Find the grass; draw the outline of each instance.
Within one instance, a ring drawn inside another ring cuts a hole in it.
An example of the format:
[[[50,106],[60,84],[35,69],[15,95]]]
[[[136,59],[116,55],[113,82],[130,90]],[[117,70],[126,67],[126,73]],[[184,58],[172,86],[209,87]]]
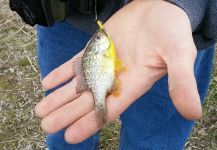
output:
[[[30,63],[28,59],[29,58],[24,57],[26,58],[23,58],[18,61],[18,65],[24,67],[30,65]]]
[[[35,48],[36,48],[36,34],[35,29],[25,25],[17,16],[17,15],[9,10],[6,0],[0,0],[0,150],[45,150],[46,146],[44,141],[45,135],[40,127],[40,122],[34,114],[33,110],[37,102],[39,102],[43,96],[43,92],[41,88],[40,78],[37,66],[37,60]],[[215,61],[213,76],[206,101],[203,108],[203,118],[198,121],[191,136],[186,144],[186,150],[216,150],[217,148],[217,92],[217,64]],[[118,120],[106,127],[102,129],[99,149],[102,150],[118,149],[118,144],[120,128],[120,124]]]

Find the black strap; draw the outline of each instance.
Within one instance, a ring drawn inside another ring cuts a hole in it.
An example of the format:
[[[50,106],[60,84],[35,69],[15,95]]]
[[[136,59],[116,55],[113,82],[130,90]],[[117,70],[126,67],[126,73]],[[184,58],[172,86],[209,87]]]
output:
[[[11,10],[15,11],[21,16],[25,23],[30,24],[31,26],[35,26],[33,25],[38,24],[46,26],[48,25],[43,10],[40,0],[9,0],[10,4]]]

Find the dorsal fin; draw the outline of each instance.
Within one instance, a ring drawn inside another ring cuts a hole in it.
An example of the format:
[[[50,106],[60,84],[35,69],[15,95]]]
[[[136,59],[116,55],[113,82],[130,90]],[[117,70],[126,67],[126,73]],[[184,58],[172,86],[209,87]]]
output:
[[[77,58],[75,61],[74,60],[72,65],[74,72],[75,70],[75,78],[77,82],[76,89],[76,93],[80,93],[84,91],[87,91],[88,89],[88,87],[87,87],[83,73],[82,64],[82,57]]]

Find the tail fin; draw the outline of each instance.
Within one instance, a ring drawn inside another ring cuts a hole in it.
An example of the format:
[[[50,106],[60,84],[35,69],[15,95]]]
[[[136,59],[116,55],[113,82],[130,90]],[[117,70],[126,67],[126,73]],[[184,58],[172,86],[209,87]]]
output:
[[[99,126],[100,127],[106,124],[108,119],[108,112],[107,108],[106,103],[99,103],[95,105],[95,111],[97,119],[97,123]]]

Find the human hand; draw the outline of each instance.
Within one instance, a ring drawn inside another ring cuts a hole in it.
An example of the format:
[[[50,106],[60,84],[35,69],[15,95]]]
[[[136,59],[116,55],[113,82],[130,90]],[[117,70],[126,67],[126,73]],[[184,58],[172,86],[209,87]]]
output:
[[[193,69],[197,51],[193,41],[190,22],[185,12],[176,6],[167,2],[159,0],[158,1],[150,0],[143,1],[141,0],[135,0],[111,17],[104,25],[105,28],[115,43],[118,57],[123,61],[127,69],[125,72],[121,73],[118,77],[121,82],[121,92],[119,97],[115,97],[111,94],[106,100],[108,108],[108,116],[109,122],[115,119],[127,108],[142,95],[150,89],[155,82],[168,73],[169,90],[172,101],[178,112],[187,119],[195,120],[201,117],[201,106]],[[96,122],[95,114],[93,109],[94,103],[92,95],[87,91],[77,95],[75,89],[76,83],[74,79],[66,85],[58,89],[43,99],[36,107],[36,113],[39,117],[43,118],[41,123],[43,130],[49,133],[53,133],[63,128],[67,128],[65,134],[66,141],[70,143],[79,143],[95,133],[100,129]],[[72,63],[76,57],[82,56],[82,52],[61,66],[50,73],[42,82],[44,89],[50,89],[60,84],[69,79],[74,77],[75,73],[72,69]]]

